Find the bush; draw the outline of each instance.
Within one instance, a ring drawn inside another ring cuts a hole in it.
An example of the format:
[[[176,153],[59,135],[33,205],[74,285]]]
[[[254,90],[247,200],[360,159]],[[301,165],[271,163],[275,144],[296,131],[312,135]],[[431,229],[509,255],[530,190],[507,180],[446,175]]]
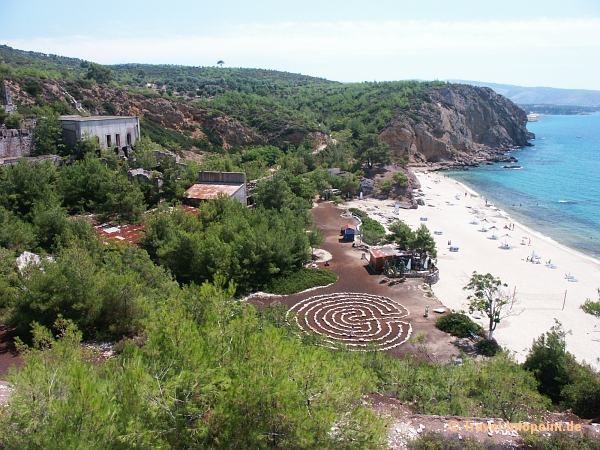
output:
[[[358,217],[362,220],[369,218],[367,213],[359,209],[355,208],[350,208],[349,211],[354,215]]]
[[[459,438],[458,432],[454,436],[447,437],[440,433],[430,432],[426,432],[417,439],[409,442],[407,448],[411,450],[482,450],[499,449],[504,448],[499,444],[495,444],[492,442],[480,442],[476,439],[471,437],[464,438]]]
[[[600,417],[600,374],[590,366],[585,364],[580,364],[571,357],[568,367],[570,378],[570,383],[564,386],[561,392],[562,400],[561,405],[562,407],[571,409],[574,413],[583,418],[596,418]]]
[[[482,339],[477,342],[475,346],[478,353],[482,355],[491,357],[495,355],[502,350],[500,346],[495,339]]]
[[[483,335],[483,330],[481,326],[474,322],[467,316],[461,313],[451,313],[438,319],[436,323],[437,328],[454,336],[462,338],[468,337],[472,334]]]
[[[354,215],[361,219],[362,223],[360,230],[363,242],[364,242],[370,245],[376,245],[381,243],[384,239],[386,234],[385,229],[380,223],[373,219],[369,218],[368,214],[363,211],[356,208],[350,208],[349,211]]]
[[[270,281],[268,286],[266,287],[266,291],[274,294],[287,295],[303,291],[310,288],[314,287],[327,285],[333,283],[337,280],[337,274],[331,270],[323,269],[313,269],[303,268],[298,271],[286,276],[276,278]]]
[[[560,432],[556,432],[546,437],[543,433],[537,433],[533,434],[527,433],[523,433],[523,447],[533,450],[569,450],[573,449],[584,450],[595,450],[600,448],[600,438],[579,432],[570,433]]]
[[[588,298],[582,306],[581,304],[581,309],[582,309],[587,313],[595,316],[600,318],[600,301],[593,301],[589,299]]]
[[[19,113],[14,113],[9,115],[4,119],[4,123],[7,129],[20,129],[23,118],[23,116]]]
[[[360,230],[363,242],[364,242],[370,245],[377,245],[381,243],[385,238],[386,234],[385,229],[380,223],[370,218],[365,218],[367,219],[363,219],[362,224]]]

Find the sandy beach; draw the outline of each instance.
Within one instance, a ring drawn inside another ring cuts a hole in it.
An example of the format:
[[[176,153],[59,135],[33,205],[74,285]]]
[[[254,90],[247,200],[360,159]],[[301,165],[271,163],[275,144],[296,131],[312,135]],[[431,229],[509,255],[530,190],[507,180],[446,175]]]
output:
[[[597,299],[600,286],[600,261],[566,247],[512,220],[507,213],[486,202],[484,198],[461,183],[437,173],[417,173],[421,188],[418,194],[425,204],[414,210],[401,209],[396,214],[393,200],[362,199],[348,202],[343,206],[360,208],[386,226],[397,217],[414,229],[424,223],[434,236],[437,245],[440,280],[432,288],[440,301],[449,308],[457,311],[467,309],[467,292],[463,290],[473,271],[492,274],[508,284],[507,292],[515,293],[515,301],[511,314],[502,320],[495,332],[495,337],[502,346],[511,350],[519,361],[523,361],[534,339],[549,330],[557,318],[570,333],[567,337],[567,349],[580,359],[600,370],[600,320],[583,312],[579,306],[588,298]],[[459,250],[451,252],[449,243]],[[485,321],[475,319],[487,329]]]

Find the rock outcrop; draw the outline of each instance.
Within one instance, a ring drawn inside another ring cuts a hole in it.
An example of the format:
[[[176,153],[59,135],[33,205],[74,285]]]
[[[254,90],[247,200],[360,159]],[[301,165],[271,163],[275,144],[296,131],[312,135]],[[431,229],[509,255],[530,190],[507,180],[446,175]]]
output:
[[[389,145],[394,156],[407,158],[410,163],[443,166],[456,166],[473,165],[488,160],[501,160],[507,150],[529,145],[528,141],[534,137],[526,128],[527,117],[525,112],[509,100],[488,88],[450,84],[442,87],[430,88],[426,92],[429,101],[423,101],[417,106],[397,116],[381,131],[380,138]]]

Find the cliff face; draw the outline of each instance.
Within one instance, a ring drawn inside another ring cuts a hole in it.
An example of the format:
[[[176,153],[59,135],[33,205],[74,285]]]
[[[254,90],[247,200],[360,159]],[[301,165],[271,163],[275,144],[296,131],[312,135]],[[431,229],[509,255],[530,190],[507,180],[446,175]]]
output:
[[[426,93],[429,99],[407,113],[403,113],[395,118],[380,132],[380,138],[389,145],[394,155],[400,157],[405,156],[412,163],[431,163],[441,165],[467,165],[474,164],[487,160],[502,159],[505,152],[510,149],[529,145],[527,141],[535,136],[526,130],[527,117],[525,112],[509,100],[488,88],[475,87],[466,85],[449,85],[439,88],[431,88]]]

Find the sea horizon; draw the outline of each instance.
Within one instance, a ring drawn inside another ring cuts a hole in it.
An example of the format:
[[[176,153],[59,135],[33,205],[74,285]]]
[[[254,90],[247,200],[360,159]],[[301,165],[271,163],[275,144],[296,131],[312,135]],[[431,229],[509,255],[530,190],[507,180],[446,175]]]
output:
[[[444,174],[463,183],[507,213],[512,218],[536,232],[557,242],[596,259],[600,259],[600,180],[596,175],[600,169],[600,113],[585,115],[542,115],[537,122],[528,122],[528,129],[536,135],[531,147],[524,147],[511,152],[519,161],[513,165],[520,167],[511,169],[505,168],[508,163],[498,163],[460,171],[449,171]]]

